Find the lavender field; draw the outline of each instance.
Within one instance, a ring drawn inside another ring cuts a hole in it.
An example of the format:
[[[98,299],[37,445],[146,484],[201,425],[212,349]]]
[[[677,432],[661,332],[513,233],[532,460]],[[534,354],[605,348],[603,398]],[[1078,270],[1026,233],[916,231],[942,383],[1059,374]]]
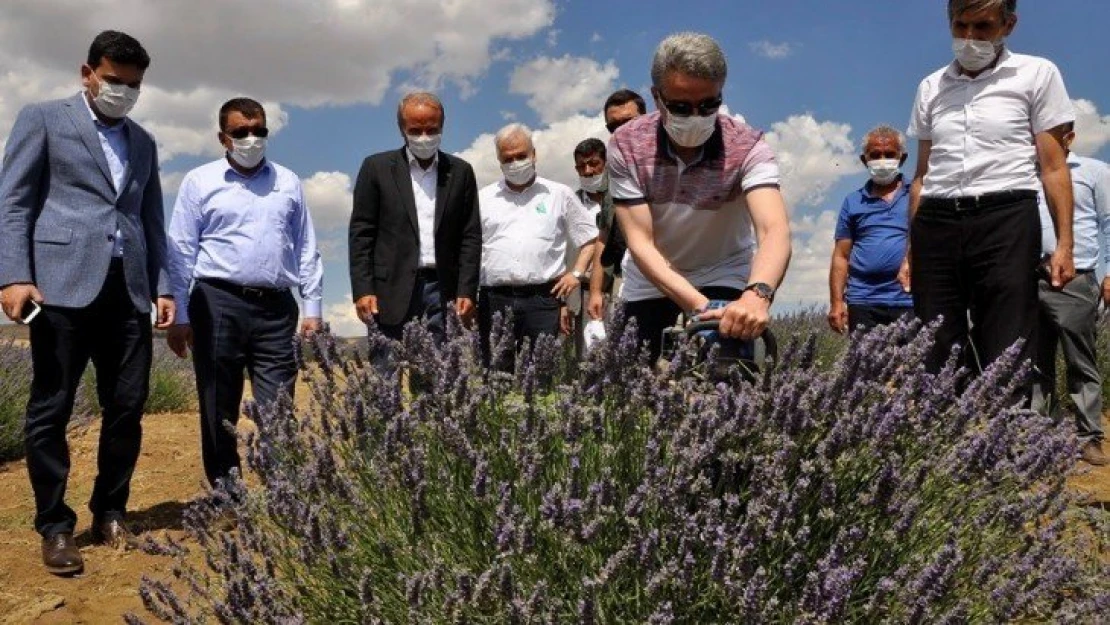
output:
[[[410,396],[400,374],[384,375],[326,335],[305,350],[309,401],[253,413],[259,429],[248,442],[249,480],[233,482],[186,511],[187,540],[148,540],[147,550],[175,559],[171,574],[146,576],[139,592],[150,614],[128,615],[132,623],[153,617],[179,622],[753,623],[1095,621],[1110,601],[1107,513],[1066,486],[1078,451],[1068,422],[1057,422],[1004,401],[1027,371],[1006,358],[974,381],[952,367],[933,377],[921,369],[932,335],[914,325],[883,329],[849,344],[827,332],[822,315],[807,313],[778,320],[784,351],[774,370],[754,380],[715,385],[690,372],[694,352],[682,349],[664,372],[650,368],[627,335],[601,347],[582,365],[567,361],[561,345],[543,341],[519,360],[515,374],[488,373],[473,365],[474,335],[459,335],[438,353],[420,327],[408,331],[398,365],[424,390]]]

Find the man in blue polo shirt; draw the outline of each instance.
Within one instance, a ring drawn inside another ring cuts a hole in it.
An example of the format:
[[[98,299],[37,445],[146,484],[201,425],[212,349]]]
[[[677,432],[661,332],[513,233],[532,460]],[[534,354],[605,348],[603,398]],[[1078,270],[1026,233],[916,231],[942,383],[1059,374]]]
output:
[[[835,332],[844,333],[861,326],[866,330],[882,324],[890,323],[912,312],[913,302],[896,278],[905,253],[908,230],[909,187],[903,181],[900,168],[907,158],[904,140],[900,132],[889,126],[879,126],[868,133],[864,140],[861,160],[868,169],[870,180],[860,189],[845,197],[838,219],[829,277],[830,295],[829,325]]]

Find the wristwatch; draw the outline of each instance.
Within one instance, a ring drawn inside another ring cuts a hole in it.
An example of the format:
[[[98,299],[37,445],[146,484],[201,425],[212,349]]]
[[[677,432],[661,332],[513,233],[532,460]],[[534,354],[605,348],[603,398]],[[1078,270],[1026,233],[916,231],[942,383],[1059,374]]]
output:
[[[758,296],[767,301],[769,304],[773,302],[775,293],[775,289],[763,282],[757,282],[747,285],[742,292],[751,291],[753,292]]]
[[[575,270],[571,272],[572,277],[576,279],[576,280],[580,280],[584,277],[584,272],[576,270]]]

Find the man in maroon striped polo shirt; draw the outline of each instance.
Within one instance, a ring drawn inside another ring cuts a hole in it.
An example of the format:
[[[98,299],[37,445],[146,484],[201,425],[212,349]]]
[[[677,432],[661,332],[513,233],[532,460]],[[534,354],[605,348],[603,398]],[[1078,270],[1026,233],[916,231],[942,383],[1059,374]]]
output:
[[[702,319],[719,319],[722,336],[749,340],[761,334],[769,322],[769,308],[788,265],[791,252],[789,221],[779,187],[779,170],[772,151],[759,132],[735,118],[719,112],[727,70],[724,54],[712,38],[698,33],[680,33],[668,37],[656,48],[651,73],[657,112],[637,118],[621,127],[610,140],[607,164],[617,220],[625,233],[630,253],[623,262],[625,317],[636,320],[641,341],[647,341],[653,362],[660,354],[662,333],[682,313]]]

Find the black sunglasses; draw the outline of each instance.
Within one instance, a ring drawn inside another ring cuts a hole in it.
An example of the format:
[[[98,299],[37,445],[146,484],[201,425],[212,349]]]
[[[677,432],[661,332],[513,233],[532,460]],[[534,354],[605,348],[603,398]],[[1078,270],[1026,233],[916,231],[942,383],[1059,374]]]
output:
[[[254,128],[242,127],[229,131],[225,131],[226,135],[234,139],[243,139],[250,135],[260,138],[267,138],[269,133],[268,128],[264,127]]]
[[[702,117],[709,116],[717,113],[723,102],[723,98],[719,95],[715,97],[706,99],[695,104],[681,101],[669,101],[657,92],[656,96],[659,101],[670,114],[680,117],[687,117],[696,114]]]

